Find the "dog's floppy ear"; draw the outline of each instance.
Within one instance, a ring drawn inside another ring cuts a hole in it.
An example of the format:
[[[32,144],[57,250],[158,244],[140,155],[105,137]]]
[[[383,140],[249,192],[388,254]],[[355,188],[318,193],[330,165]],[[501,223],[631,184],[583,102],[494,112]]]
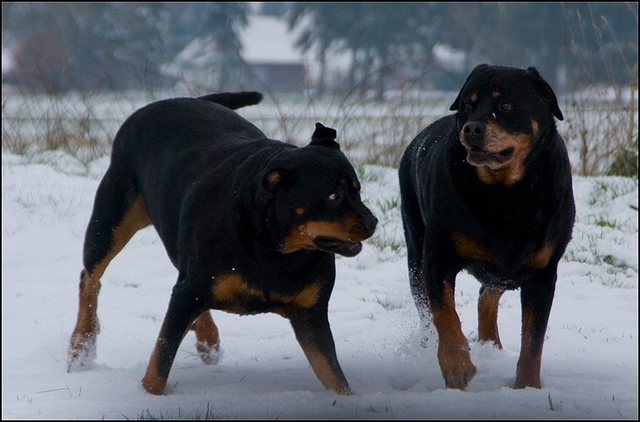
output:
[[[294,181],[293,173],[285,169],[278,168],[274,169],[268,170],[259,176],[258,186],[256,194],[256,201],[258,205],[266,206],[267,202],[274,197],[276,191],[280,188],[286,188],[291,186]]]
[[[268,172],[264,175],[262,183],[262,187],[268,191],[273,192],[279,187],[287,187],[291,185],[293,181],[293,175],[290,171],[283,169],[275,169]]]
[[[465,82],[459,92],[456,98],[450,107],[450,111],[457,111],[459,107],[458,107],[461,96],[469,81],[479,72],[489,68],[491,66],[487,64],[480,64],[474,68],[467,78]]]
[[[533,82],[534,87],[539,94],[548,101],[549,105],[552,115],[559,119],[559,120],[563,120],[563,115],[559,107],[557,99],[555,93],[551,87],[543,78],[535,67],[530,67],[526,69],[526,72]]]
[[[316,123],[315,128],[310,145],[315,145],[327,147],[340,150],[339,144],[335,141],[337,134],[336,130],[332,128],[326,127],[320,123]]]

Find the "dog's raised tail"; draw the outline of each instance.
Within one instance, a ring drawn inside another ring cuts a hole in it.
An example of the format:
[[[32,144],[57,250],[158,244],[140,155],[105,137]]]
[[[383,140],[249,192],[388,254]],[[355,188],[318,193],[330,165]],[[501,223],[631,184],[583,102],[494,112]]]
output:
[[[263,96],[260,92],[236,92],[234,93],[219,93],[211,94],[199,97],[201,99],[213,102],[224,106],[231,109],[237,109],[246,106],[258,104],[262,100]]]

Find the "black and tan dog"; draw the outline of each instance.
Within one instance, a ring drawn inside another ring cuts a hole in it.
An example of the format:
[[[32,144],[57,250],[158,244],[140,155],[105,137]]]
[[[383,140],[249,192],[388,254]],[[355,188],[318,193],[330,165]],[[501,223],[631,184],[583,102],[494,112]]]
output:
[[[541,354],[557,276],[557,265],[571,237],[575,211],[570,166],[564,142],[556,130],[554,118],[563,119],[555,94],[535,68],[519,69],[498,66],[480,65],[473,70],[451,107],[456,113],[438,120],[423,130],[411,143],[403,156],[399,171],[403,221],[408,251],[408,262],[411,290],[422,318],[427,325],[432,315],[439,339],[438,358],[446,387],[464,389],[476,373],[455,307],[454,294],[456,274],[464,268],[482,283],[478,305],[478,341],[490,341],[501,347],[497,324],[498,302],[505,290],[520,288],[522,315],[521,347],[514,387],[540,387]]]
[[[179,273],[159,335],[142,384],[149,393],[162,394],[178,347],[189,328],[195,330],[198,351],[205,362],[209,362],[219,343],[218,332],[208,310],[218,309],[241,314],[273,312],[289,319],[296,336],[312,368],[323,385],[341,394],[350,394],[350,388],[339,365],[327,316],[328,303],[335,279],[335,254],[354,256],[360,252],[363,240],[374,234],[377,220],[360,199],[360,185],[353,168],[335,141],[336,131],[317,124],[310,144],[301,148],[268,138],[256,127],[231,110],[260,102],[260,93],[226,93],[197,98],[181,98],[155,102],[137,111],[122,125],[115,138],[110,165],[99,186],[85,238],[78,319],[70,343],[69,370],[86,364],[91,360],[98,330],[97,303],[101,277],[109,263],[137,231],[149,225],[154,226]]]

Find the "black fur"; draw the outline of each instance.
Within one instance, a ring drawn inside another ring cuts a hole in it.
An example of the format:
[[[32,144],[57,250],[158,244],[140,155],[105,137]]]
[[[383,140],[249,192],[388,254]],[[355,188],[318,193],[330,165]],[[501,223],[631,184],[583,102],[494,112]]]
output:
[[[319,371],[322,384],[341,393],[349,393],[350,389],[338,363],[327,317],[327,309],[335,278],[335,253],[351,257],[361,250],[361,241],[373,235],[377,220],[361,201],[355,171],[335,142],[336,131],[318,124],[312,144],[301,148],[268,138],[262,131],[230,109],[257,103],[263,96],[258,93],[222,93],[197,98],[181,98],[159,101],[143,107],[126,120],[115,137],[110,166],[97,193],[92,218],[87,230],[84,263],[89,274],[114,250],[115,234],[135,201],[142,201],[149,219],[159,234],[169,257],[179,272],[159,338],[143,383],[148,392],[162,394],[176,352],[185,332],[196,318],[213,308],[243,314],[275,312],[291,320],[296,336],[306,353],[311,353],[314,371],[320,358],[331,371]]]
[[[445,282],[454,287],[457,273],[465,268],[485,286],[499,291],[521,288],[524,328],[532,338],[531,354],[541,352],[555,285],[557,265],[570,239],[575,213],[570,165],[563,140],[557,132],[553,117],[563,118],[553,91],[534,68],[523,70],[499,66],[480,65],[472,71],[451,107],[456,113],[436,121],[418,134],[405,151],[399,169],[403,221],[408,251],[408,263],[411,287],[418,308],[427,323],[429,307],[439,309],[443,306]],[[516,152],[522,151],[522,166],[501,167],[508,158],[516,159],[513,148],[488,152],[487,148],[497,146],[487,133],[490,128],[508,141],[503,146],[516,146]],[[468,379],[456,380],[442,368],[448,386],[465,387]],[[515,386],[539,386],[527,376],[518,375]],[[535,321],[524,321],[524,314],[535,312]],[[470,368],[461,378],[471,378],[475,372]],[[442,326],[437,331],[460,329]],[[461,133],[465,133],[467,147],[461,141]],[[519,374],[524,370],[519,362]]]

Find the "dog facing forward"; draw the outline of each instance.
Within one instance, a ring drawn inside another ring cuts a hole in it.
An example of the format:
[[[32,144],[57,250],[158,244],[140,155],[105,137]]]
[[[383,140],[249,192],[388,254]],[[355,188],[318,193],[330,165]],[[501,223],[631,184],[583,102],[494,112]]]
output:
[[[514,388],[541,387],[540,372],[543,344],[557,277],[557,267],[571,236],[575,213],[570,166],[564,142],[556,130],[554,118],[563,119],[555,94],[535,68],[521,69],[498,66],[480,65],[471,72],[451,107],[456,113],[437,120],[422,131],[405,150],[399,169],[402,216],[407,246],[410,287],[420,314],[426,325],[432,315],[439,341],[438,360],[447,388],[464,389],[476,373],[455,307],[454,296],[456,274],[464,268],[482,283],[478,304],[478,335],[481,342],[491,342],[502,348],[497,325],[499,299],[505,290],[520,288],[522,315],[521,347]]]
[[[309,145],[300,148],[268,138],[256,127],[231,109],[258,103],[262,97],[260,93],[224,93],[198,98],[182,98],[159,101],[139,109],[122,125],[114,141],[110,165],[99,186],[85,237],[78,318],[70,342],[69,369],[85,366],[91,361],[98,331],[97,303],[101,277],[109,263],[137,231],[149,225],[154,226],[179,273],[159,335],[142,383],[147,392],[162,395],[179,345],[189,328],[195,331],[198,351],[205,363],[211,363],[219,344],[218,331],[209,310],[218,309],[240,314],[274,312],[290,320],[295,335],[316,375],[324,386],[342,395],[352,392],[338,362],[327,315],[328,304],[335,280],[335,254],[352,257],[360,252],[363,241],[374,233],[377,220],[360,199],[360,184],[353,168],[335,141],[336,131],[317,123]]]

